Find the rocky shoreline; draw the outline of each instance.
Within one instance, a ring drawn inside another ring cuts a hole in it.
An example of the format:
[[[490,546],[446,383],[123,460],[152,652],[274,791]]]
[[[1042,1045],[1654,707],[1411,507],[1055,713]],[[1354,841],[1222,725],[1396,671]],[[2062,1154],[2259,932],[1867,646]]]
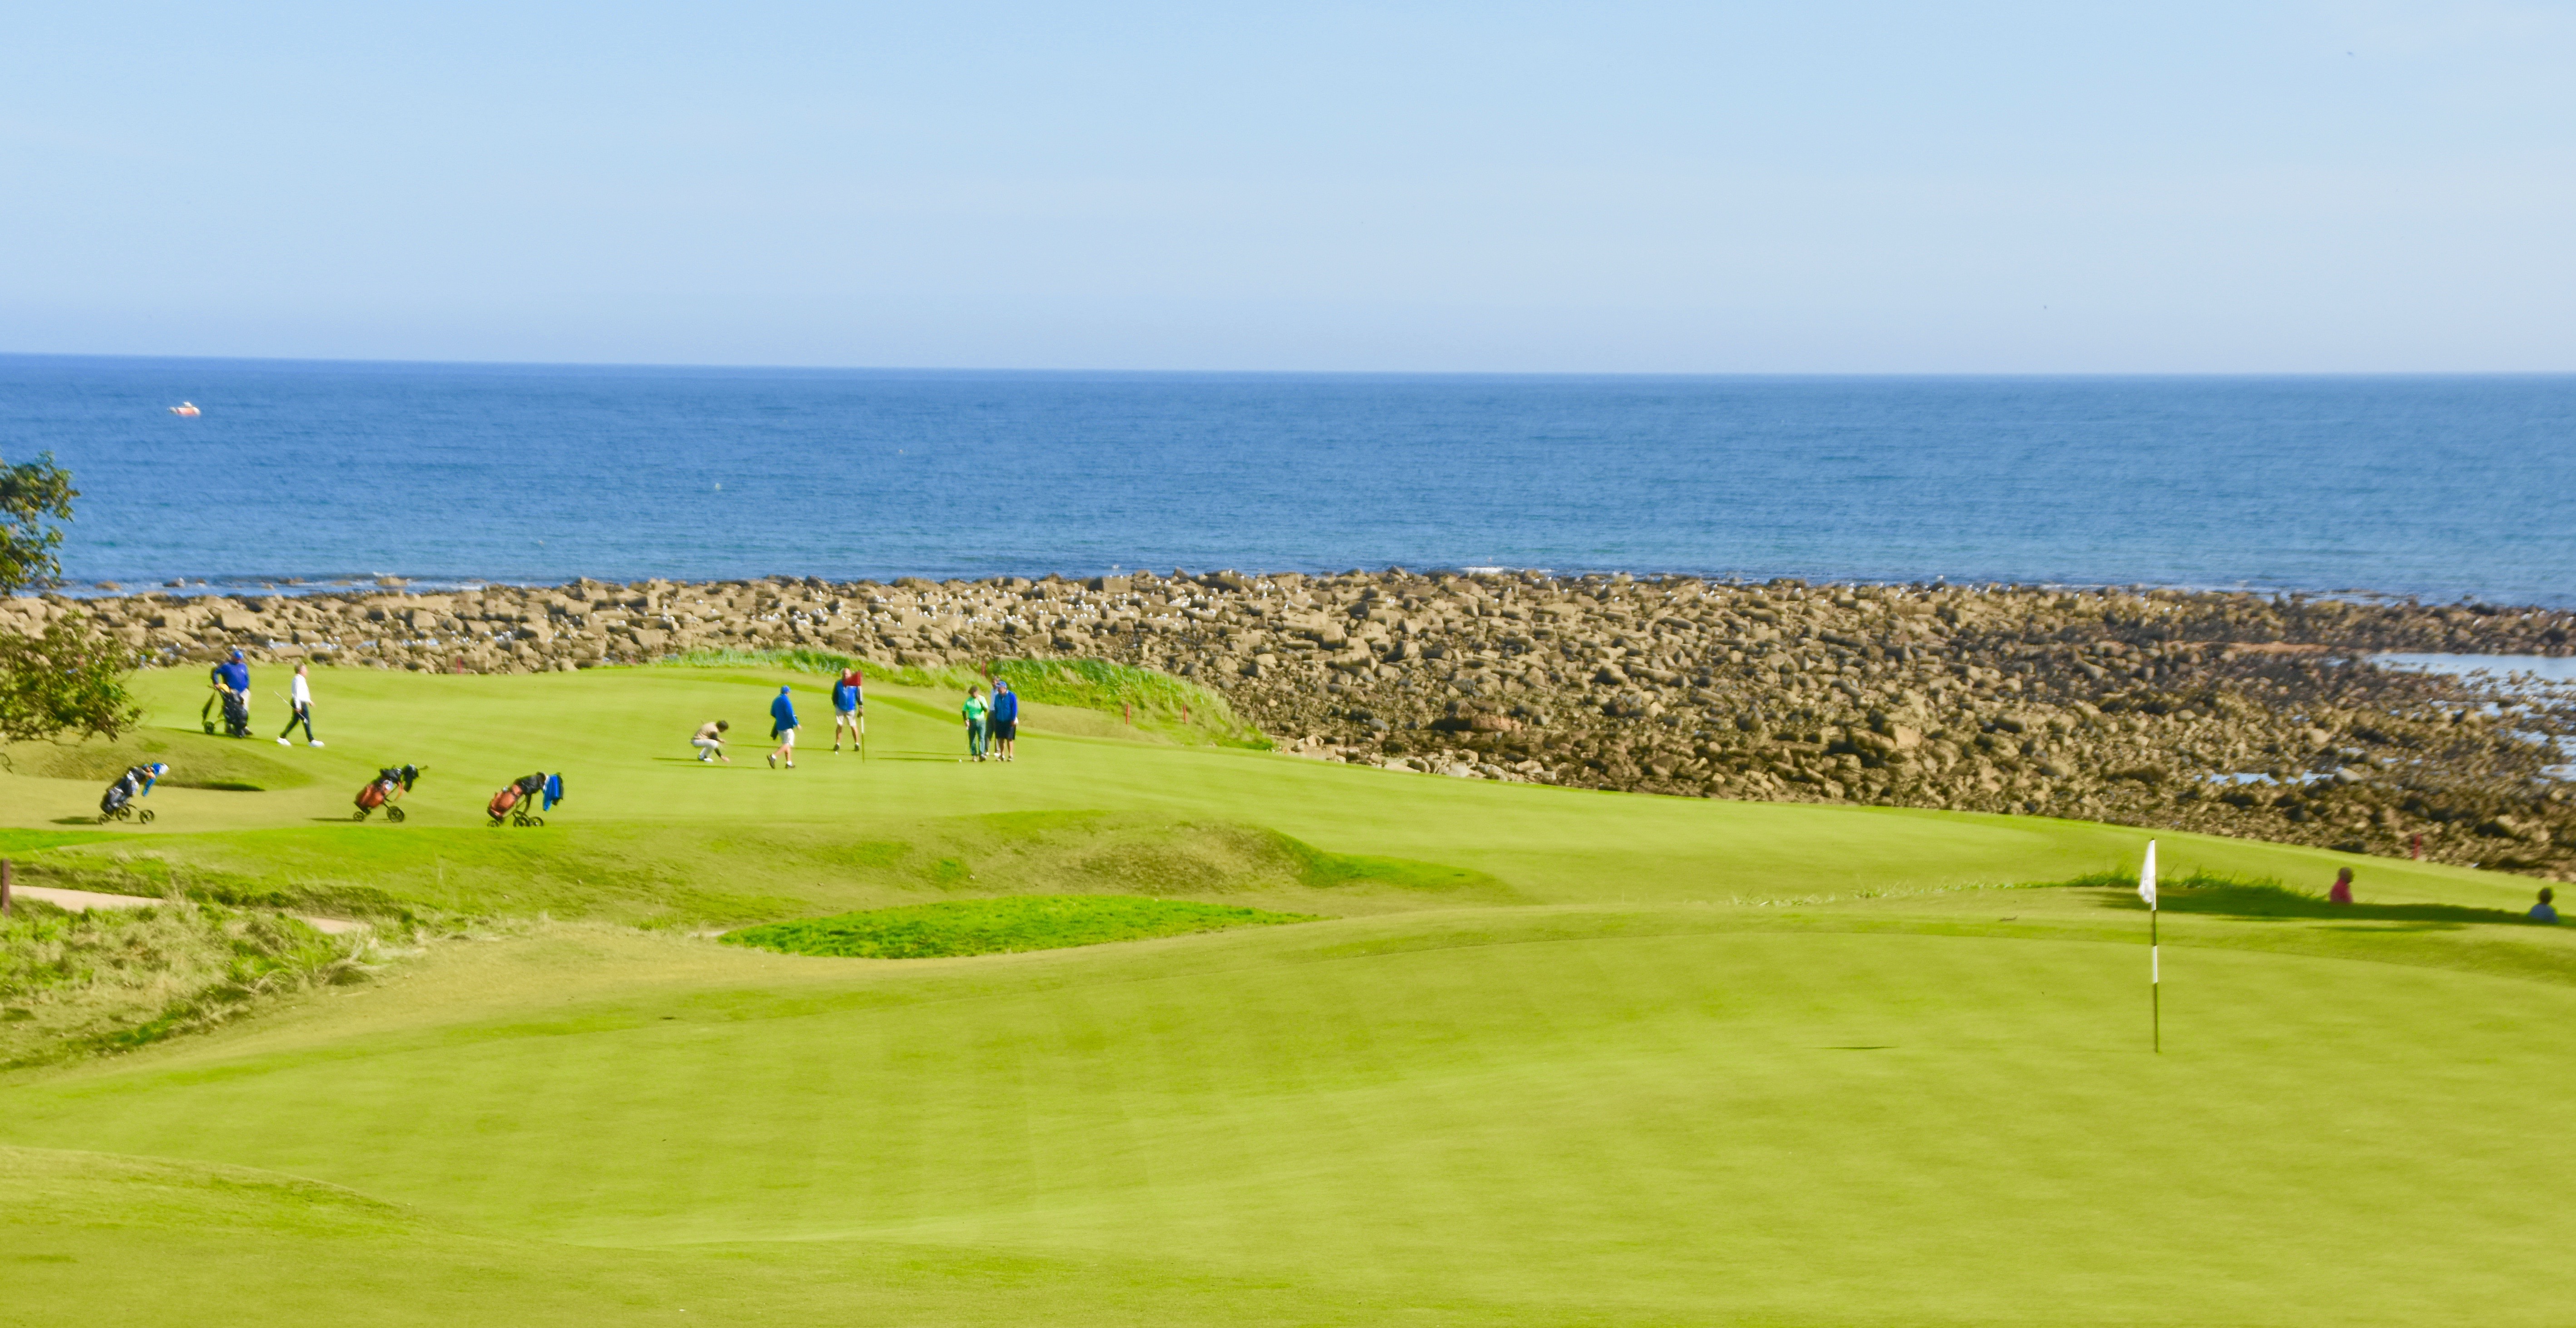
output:
[[[2576,732],[2576,692],[2538,688],[2498,696],[2452,678],[2373,668],[2362,657],[2388,651],[2564,656],[2576,652],[2576,612],[2239,594],[1996,586],[1740,584],[1692,578],[1423,574],[1392,570],[1323,577],[1239,574],[833,583],[811,578],[688,584],[658,581],[414,594],[392,584],[342,593],[220,597],[22,598],[0,603],[0,627],[85,611],[152,663],[184,664],[239,646],[258,658],[443,671],[521,672],[647,661],[693,648],[818,649],[921,667],[1020,657],[1094,657],[1164,669],[1216,690],[1287,749],[1311,756],[1477,777],[1692,796],[1950,808],[2177,827],[2576,879],[2576,800],[2549,770],[2567,759],[2551,741]]]

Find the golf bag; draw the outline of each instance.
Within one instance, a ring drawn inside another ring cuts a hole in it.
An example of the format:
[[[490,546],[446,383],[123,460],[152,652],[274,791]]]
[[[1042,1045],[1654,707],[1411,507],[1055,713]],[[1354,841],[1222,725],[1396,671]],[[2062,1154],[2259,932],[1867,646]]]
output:
[[[103,824],[111,820],[131,818],[141,823],[149,823],[155,818],[151,809],[136,808],[132,805],[135,799],[149,792],[160,774],[167,770],[165,765],[145,765],[130,768],[107,788],[101,800],[99,822]]]
[[[490,827],[498,828],[506,821],[520,827],[542,826],[545,822],[537,813],[551,806],[553,799],[546,798],[550,785],[559,790],[559,777],[551,778],[541,771],[515,781],[497,792],[486,806]]]
[[[248,738],[251,732],[247,697],[227,690],[222,697],[223,721],[226,735],[233,738]]]
[[[405,819],[405,812],[397,803],[400,798],[411,789],[425,768],[410,765],[380,769],[379,774],[360,789],[354,801],[357,809],[353,819],[364,821],[378,807],[384,808],[388,820],[398,823]]]

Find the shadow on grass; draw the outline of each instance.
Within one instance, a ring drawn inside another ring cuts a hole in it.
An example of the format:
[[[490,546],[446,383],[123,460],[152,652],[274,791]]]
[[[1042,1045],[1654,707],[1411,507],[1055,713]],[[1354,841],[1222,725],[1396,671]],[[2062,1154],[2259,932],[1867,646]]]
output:
[[[2478,924],[2521,924],[2527,921],[2521,913],[2509,910],[2438,904],[2377,904],[2362,902],[2344,905],[2267,880],[2248,880],[2199,873],[2159,883],[2159,906],[2163,911],[2247,920],[2298,920],[2403,923],[2419,929],[2443,929]],[[2109,891],[2097,901],[2104,907],[2135,912],[2146,911],[2145,902],[2137,896],[2135,878],[2119,874],[2098,874],[2063,883],[2072,887],[2101,888]]]

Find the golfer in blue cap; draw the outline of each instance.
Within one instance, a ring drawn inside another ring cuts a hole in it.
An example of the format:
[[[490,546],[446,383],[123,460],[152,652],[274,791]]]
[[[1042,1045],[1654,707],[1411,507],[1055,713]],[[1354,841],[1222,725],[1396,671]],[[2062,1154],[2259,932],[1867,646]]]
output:
[[[775,769],[783,759],[787,769],[794,769],[794,742],[798,723],[788,686],[783,685],[771,706],[773,725],[772,736],[778,740],[778,746],[768,757],[770,766]]]

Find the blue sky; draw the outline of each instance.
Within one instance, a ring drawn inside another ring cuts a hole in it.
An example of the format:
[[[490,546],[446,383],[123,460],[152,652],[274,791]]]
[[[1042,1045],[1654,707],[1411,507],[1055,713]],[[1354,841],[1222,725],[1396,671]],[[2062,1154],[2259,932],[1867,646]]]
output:
[[[2576,361],[2576,4],[1737,5],[719,5],[157,6],[92,3],[0,11],[0,352],[895,366],[1691,372],[2569,371]]]

